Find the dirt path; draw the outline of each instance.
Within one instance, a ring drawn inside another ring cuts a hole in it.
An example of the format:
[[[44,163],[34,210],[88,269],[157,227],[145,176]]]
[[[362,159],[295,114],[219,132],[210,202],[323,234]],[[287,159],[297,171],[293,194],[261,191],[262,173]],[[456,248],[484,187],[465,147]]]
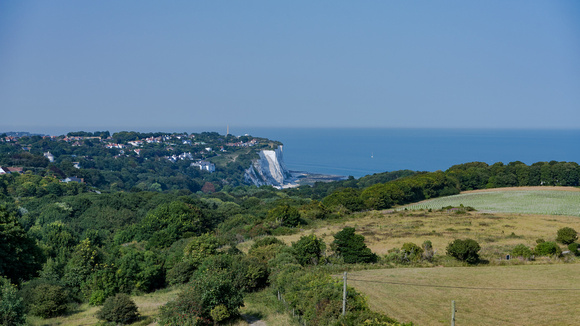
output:
[[[263,321],[254,316],[248,315],[242,315],[242,318],[251,326],[267,326],[267,324]]]

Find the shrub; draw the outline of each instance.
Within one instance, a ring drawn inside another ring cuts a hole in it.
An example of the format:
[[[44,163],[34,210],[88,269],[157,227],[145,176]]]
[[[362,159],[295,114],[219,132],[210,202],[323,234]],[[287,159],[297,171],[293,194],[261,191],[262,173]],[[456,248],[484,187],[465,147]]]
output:
[[[479,245],[475,240],[470,239],[460,240],[462,239],[457,239],[450,243],[449,243],[446,249],[448,255],[453,257],[461,261],[464,261],[470,264],[476,264],[479,260],[479,256],[478,252],[481,249]]]
[[[413,243],[406,243],[402,245],[401,251],[404,255],[403,258],[407,261],[416,261],[420,260],[424,251],[422,248],[417,245]]]
[[[530,259],[533,253],[531,249],[525,245],[523,244],[517,244],[512,251],[512,256],[517,257],[521,257],[525,259]]]
[[[292,247],[297,260],[303,266],[310,264],[317,265],[320,261],[323,253],[326,247],[324,241],[313,235],[303,236],[296,242],[292,244]]]
[[[332,245],[335,251],[343,258],[345,263],[372,263],[376,262],[378,257],[368,248],[364,242],[364,236],[355,234],[355,229],[351,227],[346,227],[333,236],[335,239]]]
[[[54,284],[44,283],[42,281],[29,283],[22,291],[22,295],[27,306],[31,314],[45,318],[49,318],[61,315],[65,313],[68,307],[69,297],[69,293],[64,287]]]
[[[557,236],[556,241],[563,244],[567,245],[572,243],[578,239],[577,231],[572,228],[568,227],[560,228],[557,232]]]
[[[16,287],[11,284],[9,280],[3,277],[0,277],[0,325],[13,326],[25,325],[26,323],[25,307],[22,299],[18,296]]]
[[[571,253],[577,256],[580,256],[580,250],[579,252],[578,248],[580,245],[580,244],[576,243],[572,243],[568,245],[568,249],[569,249]]]
[[[178,296],[176,299],[162,307],[159,322],[160,325],[209,325],[212,317],[212,310],[220,305],[226,308],[224,313],[223,308],[218,308],[214,313],[217,317],[227,315],[232,316],[238,315],[238,308],[243,305],[243,294],[241,290],[234,285],[233,275],[224,269],[217,268],[213,270],[207,270],[202,273],[198,271],[194,276],[192,280]]]
[[[139,316],[137,307],[131,298],[126,294],[120,293],[115,296],[107,298],[102,309],[96,313],[98,319],[119,324],[127,324],[131,323],[136,320]]]
[[[427,240],[423,242],[422,247],[424,251],[422,257],[423,259],[428,261],[432,261],[434,256],[434,250],[432,244],[433,243],[429,240]]]
[[[536,245],[535,251],[536,255],[543,256],[550,256],[554,255],[559,256],[561,255],[561,250],[559,246],[554,242],[545,241],[540,243]]]
[[[106,298],[106,296],[105,291],[101,290],[94,290],[91,294],[89,300],[89,304],[93,306],[96,306],[101,305],[105,302]]]
[[[166,276],[167,282],[171,285],[176,285],[183,284],[187,283],[193,274],[195,270],[195,266],[190,263],[191,262],[180,262],[176,264],[168,271]]]

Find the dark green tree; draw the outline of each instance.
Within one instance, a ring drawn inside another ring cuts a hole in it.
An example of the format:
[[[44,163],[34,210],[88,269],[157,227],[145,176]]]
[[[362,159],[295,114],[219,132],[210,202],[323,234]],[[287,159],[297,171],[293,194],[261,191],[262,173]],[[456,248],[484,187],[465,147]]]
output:
[[[479,245],[475,240],[469,239],[461,240],[463,239],[457,239],[450,243],[449,243],[446,249],[447,255],[451,256],[461,261],[464,261],[470,264],[476,264],[479,260],[479,256],[478,252],[481,249]]]
[[[118,324],[129,324],[135,321],[139,316],[138,309],[136,305],[132,299],[126,294],[120,293],[113,297],[110,297],[106,299],[102,309],[97,312],[97,318],[99,319]]]
[[[355,234],[355,229],[351,227],[346,227],[342,230],[334,235],[335,240],[333,241],[332,248],[343,258],[345,263],[375,263],[379,257],[371,251],[364,242],[364,236]]]
[[[294,207],[284,204],[276,207],[268,212],[268,217],[273,220],[279,223],[283,226],[294,227],[298,226],[302,222],[300,212]]]
[[[10,279],[14,283],[18,283],[22,280],[27,280],[35,276],[40,269],[43,260],[43,256],[40,250],[32,239],[28,237],[26,233],[18,221],[15,213],[7,210],[6,206],[0,206],[0,276],[4,276]]]
[[[563,244],[567,245],[575,242],[578,238],[578,236],[577,231],[572,228],[568,227],[560,228],[557,232],[557,236],[556,241]]]
[[[316,237],[316,235],[312,234],[313,235],[303,236],[296,242],[291,244],[294,251],[296,258],[300,264],[304,266],[309,264],[316,265],[320,262],[326,246],[323,240]]]

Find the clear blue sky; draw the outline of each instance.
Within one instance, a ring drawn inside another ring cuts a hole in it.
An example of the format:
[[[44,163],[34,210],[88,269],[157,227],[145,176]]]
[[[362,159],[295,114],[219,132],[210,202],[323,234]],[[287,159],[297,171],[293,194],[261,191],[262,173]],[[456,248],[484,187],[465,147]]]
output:
[[[50,131],[55,130],[194,130],[217,126],[326,127],[359,127],[580,128],[580,1],[171,1],[0,1],[0,130]]]

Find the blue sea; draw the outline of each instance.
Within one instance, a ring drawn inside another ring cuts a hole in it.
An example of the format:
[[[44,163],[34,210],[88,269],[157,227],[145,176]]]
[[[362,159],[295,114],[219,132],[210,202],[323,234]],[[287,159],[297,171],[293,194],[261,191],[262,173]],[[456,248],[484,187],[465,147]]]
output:
[[[529,164],[541,161],[571,161],[580,163],[580,130],[521,130],[489,129],[395,129],[311,128],[230,128],[230,134],[239,135],[248,134],[280,141],[284,144],[284,160],[289,170],[357,177],[376,173],[406,169],[421,171],[445,170],[456,164],[477,161],[492,164],[498,162],[508,163],[514,161],[520,161]]]

